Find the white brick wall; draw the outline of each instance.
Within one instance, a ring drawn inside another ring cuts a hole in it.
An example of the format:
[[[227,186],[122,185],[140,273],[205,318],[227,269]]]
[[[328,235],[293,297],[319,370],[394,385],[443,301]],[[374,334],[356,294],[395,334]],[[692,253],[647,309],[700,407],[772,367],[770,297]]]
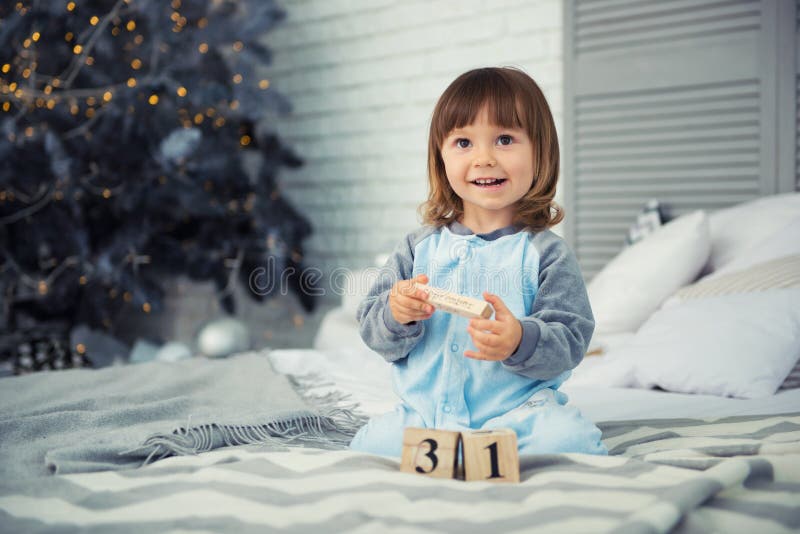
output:
[[[279,179],[283,192],[313,223],[316,233],[305,244],[307,262],[328,272],[337,267],[359,267],[372,264],[375,255],[390,250],[405,233],[419,225],[415,207],[426,198],[426,152],[428,123],[437,97],[458,74],[477,66],[518,65],[537,80],[549,100],[560,132],[562,123],[562,0],[430,1],[392,0],[285,0],[281,2],[288,18],[263,39],[274,53],[274,63],[266,73],[273,88],[290,98],[294,109],[290,117],[273,118],[275,131],[306,161],[302,169],[282,172]]]

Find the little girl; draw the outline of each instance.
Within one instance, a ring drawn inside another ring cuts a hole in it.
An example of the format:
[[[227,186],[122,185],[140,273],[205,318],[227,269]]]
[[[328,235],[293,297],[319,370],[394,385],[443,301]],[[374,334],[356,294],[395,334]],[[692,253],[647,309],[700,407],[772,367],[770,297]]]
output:
[[[357,312],[361,336],[367,345],[391,363],[395,389],[402,401],[393,412],[371,419],[350,442],[351,449],[391,456],[401,456],[403,429],[408,426],[454,430],[510,427],[517,433],[519,453],[577,452],[606,455],[599,428],[582,417],[558,389],[582,359],[595,326],[580,270],[570,248],[548,228],[563,220],[563,212],[554,202],[559,165],[558,139],[551,113],[539,86],[525,73],[513,68],[481,68],[461,74],[444,92],[435,107],[431,122],[428,151],[429,197],[422,207],[424,226],[408,235],[395,249]],[[417,281],[489,302],[495,310],[493,319],[469,319],[442,311],[435,312],[423,290],[414,288]]]

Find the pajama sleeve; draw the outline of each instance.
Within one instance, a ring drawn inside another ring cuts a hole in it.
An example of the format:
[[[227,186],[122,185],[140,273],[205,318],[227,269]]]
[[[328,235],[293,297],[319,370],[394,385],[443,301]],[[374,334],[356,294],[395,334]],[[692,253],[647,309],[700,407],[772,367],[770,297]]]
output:
[[[410,234],[397,245],[384,266],[380,269],[376,280],[365,298],[359,305],[356,313],[361,337],[367,346],[384,357],[389,362],[397,361],[405,357],[422,338],[424,333],[424,324],[418,320],[404,325],[395,320],[388,304],[389,292],[397,281],[411,279],[413,268],[413,247],[420,239],[422,230]]]
[[[523,331],[520,344],[516,351],[502,363],[507,369],[528,377],[543,380],[551,379],[566,371],[573,369],[581,362],[592,336],[595,324],[584,281],[575,256],[564,241],[550,230],[536,234],[532,241],[539,254],[538,288],[529,317],[520,318]]]

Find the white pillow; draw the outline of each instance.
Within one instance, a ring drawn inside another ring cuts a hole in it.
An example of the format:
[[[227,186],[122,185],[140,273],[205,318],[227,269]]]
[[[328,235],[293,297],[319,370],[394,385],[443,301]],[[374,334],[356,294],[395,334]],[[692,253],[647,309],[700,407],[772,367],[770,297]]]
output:
[[[658,311],[641,327],[632,340],[608,354],[613,359],[634,364],[634,385],[646,388],[657,386],[669,391],[746,398],[764,397],[774,394],[800,357],[800,288],[789,288],[689,300]]]
[[[746,250],[741,252],[722,267],[716,270],[707,277],[708,279],[743,270],[764,262],[793,255],[800,255],[800,214],[787,224]]]
[[[324,315],[314,338],[312,347],[317,350],[352,349],[362,351],[370,350],[361,339],[359,325],[354,310],[338,307],[329,311]]]
[[[671,221],[640,241],[628,247],[612,260],[592,279],[587,288],[596,323],[595,332],[599,335],[610,333],[634,331],[658,308],[662,302],[680,287],[693,281],[707,260],[710,248],[708,219],[703,211],[696,211]]]
[[[336,280],[336,289],[343,290],[341,307],[353,316],[354,320],[358,306],[367,295],[377,279],[380,272],[379,268],[370,268],[366,269],[346,270],[338,271],[342,276],[337,275]]]
[[[800,215],[800,193],[788,193],[763,197],[711,213],[709,218],[712,246],[709,260],[704,272],[716,271],[735,259],[745,254],[748,249],[756,245],[789,223]]]

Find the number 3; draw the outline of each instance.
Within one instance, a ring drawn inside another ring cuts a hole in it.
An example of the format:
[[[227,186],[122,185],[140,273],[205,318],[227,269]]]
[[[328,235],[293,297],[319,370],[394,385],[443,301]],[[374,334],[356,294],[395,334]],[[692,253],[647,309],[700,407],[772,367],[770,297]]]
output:
[[[438,459],[434,452],[438,447],[436,440],[428,438],[419,443],[428,443],[431,449],[424,455],[429,458],[430,458],[432,462],[432,466],[430,470],[426,471],[421,466],[416,466],[416,472],[425,474],[429,473],[435,470],[438,464]],[[419,448],[418,451],[419,454]]]

